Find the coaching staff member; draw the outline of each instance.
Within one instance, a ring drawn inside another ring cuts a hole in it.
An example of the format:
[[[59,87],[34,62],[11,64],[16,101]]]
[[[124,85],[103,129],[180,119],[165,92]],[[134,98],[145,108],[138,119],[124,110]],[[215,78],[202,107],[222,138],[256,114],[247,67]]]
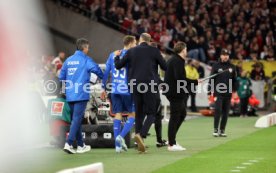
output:
[[[225,130],[227,122],[230,107],[231,103],[232,92],[236,93],[236,70],[234,65],[230,63],[229,58],[229,51],[226,49],[222,49],[221,52],[219,61],[212,66],[211,75],[222,72],[222,71],[226,71],[209,80],[208,91],[208,95],[214,94],[215,97],[217,97],[215,104],[214,126],[214,130],[213,135],[214,137],[223,136],[221,137],[226,137]],[[222,116],[221,121],[220,120],[221,115]]]
[[[157,84],[158,83],[158,79],[156,75],[156,66],[160,65],[161,69],[166,70],[166,63],[158,49],[149,45],[151,40],[151,36],[147,33],[140,34],[139,45],[133,48],[129,49],[125,56],[120,60],[118,56],[115,58],[115,65],[117,69],[122,68],[127,65],[129,70],[128,73],[128,79],[130,84],[134,79],[136,83],[133,87],[133,96],[135,105],[136,115],[135,124],[136,132],[135,139],[138,145],[138,151],[145,152],[145,146],[143,142],[142,137],[146,137],[147,134],[152,124],[155,120],[156,108],[157,104],[156,101],[157,87],[155,88],[155,92],[151,92],[151,86],[149,85],[152,81]],[[143,124],[144,118],[144,113],[148,116]],[[146,85],[149,90],[144,90]]]
[[[94,73],[102,79],[103,74],[100,68],[87,54],[89,50],[89,44],[88,40],[82,38],[77,40],[76,44],[77,48],[76,52],[65,61],[60,72],[59,79],[66,82],[65,95],[66,93],[66,100],[69,104],[71,112],[72,119],[70,127],[69,135],[64,147],[64,151],[70,154],[81,153],[87,152],[91,149],[90,146],[86,146],[83,141],[81,124],[84,116],[84,112],[88,101],[90,98],[89,92],[87,91],[87,87],[89,87],[90,78],[90,74]],[[72,145],[75,140],[77,141],[77,151],[74,150]]]
[[[185,66],[185,62],[187,54],[187,50],[185,42],[177,42],[174,47],[174,51],[175,55],[173,55],[171,59],[168,60],[167,65],[167,70],[165,74],[165,81],[169,86],[169,91],[165,94],[168,99],[170,103],[170,118],[168,128],[168,138],[169,142],[168,151],[182,151],[186,149],[176,143],[176,135],[182,123],[185,119],[186,115],[186,106],[189,93],[188,91],[191,90],[188,87],[194,86],[198,84],[198,80],[193,80],[186,78]],[[186,85],[186,89],[180,89],[179,83],[182,83],[182,85]]]

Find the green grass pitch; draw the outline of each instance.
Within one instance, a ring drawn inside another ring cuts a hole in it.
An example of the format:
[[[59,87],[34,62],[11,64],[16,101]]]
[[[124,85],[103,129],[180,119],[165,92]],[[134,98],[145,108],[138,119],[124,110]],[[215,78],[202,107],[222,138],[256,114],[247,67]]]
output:
[[[47,173],[56,172],[63,169],[75,167],[102,161],[105,173],[147,173],[151,172],[158,173],[199,173],[203,172],[208,173],[234,172],[251,173],[272,173],[276,172],[276,126],[266,129],[258,129],[254,128],[254,124],[257,119],[256,117],[250,118],[229,118],[227,129],[228,138],[216,138],[212,137],[212,132],[213,118],[202,117],[186,121],[182,125],[177,137],[177,141],[182,145],[188,149],[182,152],[168,152],[166,147],[160,148],[155,148],[155,133],[152,127],[150,132],[152,135],[145,141],[149,148],[147,154],[137,154],[137,150],[131,149],[126,153],[116,154],[114,149],[92,149],[91,152],[83,154],[69,155],[58,149],[54,148],[44,148],[36,149],[36,154],[28,155],[24,155],[24,162],[20,168],[20,172],[37,173]],[[163,125],[163,136],[167,139],[167,124]],[[42,156],[48,160],[41,160]]]

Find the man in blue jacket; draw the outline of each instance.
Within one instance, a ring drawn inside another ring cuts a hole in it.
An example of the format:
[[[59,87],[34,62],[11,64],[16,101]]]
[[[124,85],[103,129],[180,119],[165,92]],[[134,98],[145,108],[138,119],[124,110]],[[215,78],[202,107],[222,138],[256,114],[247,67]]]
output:
[[[95,73],[98,77],[102,79],[103,74],[100,68],[87,54],[89,50],[89,42],[85,39],[81,38],[76,41],[77,51],[65,61],[62,67],[59,78],[64,83],[65,81],[65,89],[66,99],[69,104],[71,110],[72,118],[69,135],[64,147],[64,151],[70,154],[83,153],[91,150],[91,146],[86,146],[83,141],[81,125],[84,115],[85,108],[90,97],[90,90],[89,92],[90,84],[89,82],[91,73]],[[78,146],[76,151],[74,150],[72,145],[75,139]]]

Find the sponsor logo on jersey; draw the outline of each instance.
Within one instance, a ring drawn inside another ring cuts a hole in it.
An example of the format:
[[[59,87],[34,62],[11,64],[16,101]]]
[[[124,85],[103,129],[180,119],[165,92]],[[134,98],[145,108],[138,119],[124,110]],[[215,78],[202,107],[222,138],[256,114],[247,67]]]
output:
[[[68,75],[74,75],[75,71],[76,73],[77,68],[68,68]]]
[[[79,61],[70,61],[66,64],[69,65],[78,65],[79,63]]]

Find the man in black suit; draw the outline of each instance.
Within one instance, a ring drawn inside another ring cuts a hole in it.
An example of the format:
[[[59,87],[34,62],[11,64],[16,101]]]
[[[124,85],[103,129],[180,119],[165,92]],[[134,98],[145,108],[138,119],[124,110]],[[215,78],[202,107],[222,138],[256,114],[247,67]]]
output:
[[[175,55],[173,55],[171,59],[168,60],[167,64],[167,68],[168,68],[166,72],[164,81],[169,85],[169,91],[165,94],[168,99],[170,103],[170,118],[168,128],[168,138],[169,142],[168,151],[181,151],[186,150],[185,148],[176,143],[176,135],[182,123],[185,119],[186,115],[186,105],[189,92],[192,87],[198,84],[198,80],[194,80],[186,78],[186,72],[184,68],[185,66],[185,60],[187,60],[187,50],[185,42],[177,42],[174,46]]]
[[[134,99],[136,112],[135,127],[136,132],[135,139],[138,145],[138,150],[141,152],[145,152],[145,146],[142,138],[146,138],[148,132],[151,126],[155,119],[156,109],[157,105],[156,100],[156,94],[158,94],[158,90],[157,86],[158,82],[158,78],[156,74],[156,68],[159,64],[162,70],[166,70],[166,63],[158,49],[149,45],[151,37],[148,33],[142,33],[139,40],[139,45],[135,47],[128,50],[125,56],[120,60],[118,55],[115,59],[115,65],[117,69],[124,68],[122,67],[128,66],[128,77],[130,92],[133,93],[133,97]],[[148,117],[143,124],[145,113]],[[119,55],[120,51],[115,54]]]

